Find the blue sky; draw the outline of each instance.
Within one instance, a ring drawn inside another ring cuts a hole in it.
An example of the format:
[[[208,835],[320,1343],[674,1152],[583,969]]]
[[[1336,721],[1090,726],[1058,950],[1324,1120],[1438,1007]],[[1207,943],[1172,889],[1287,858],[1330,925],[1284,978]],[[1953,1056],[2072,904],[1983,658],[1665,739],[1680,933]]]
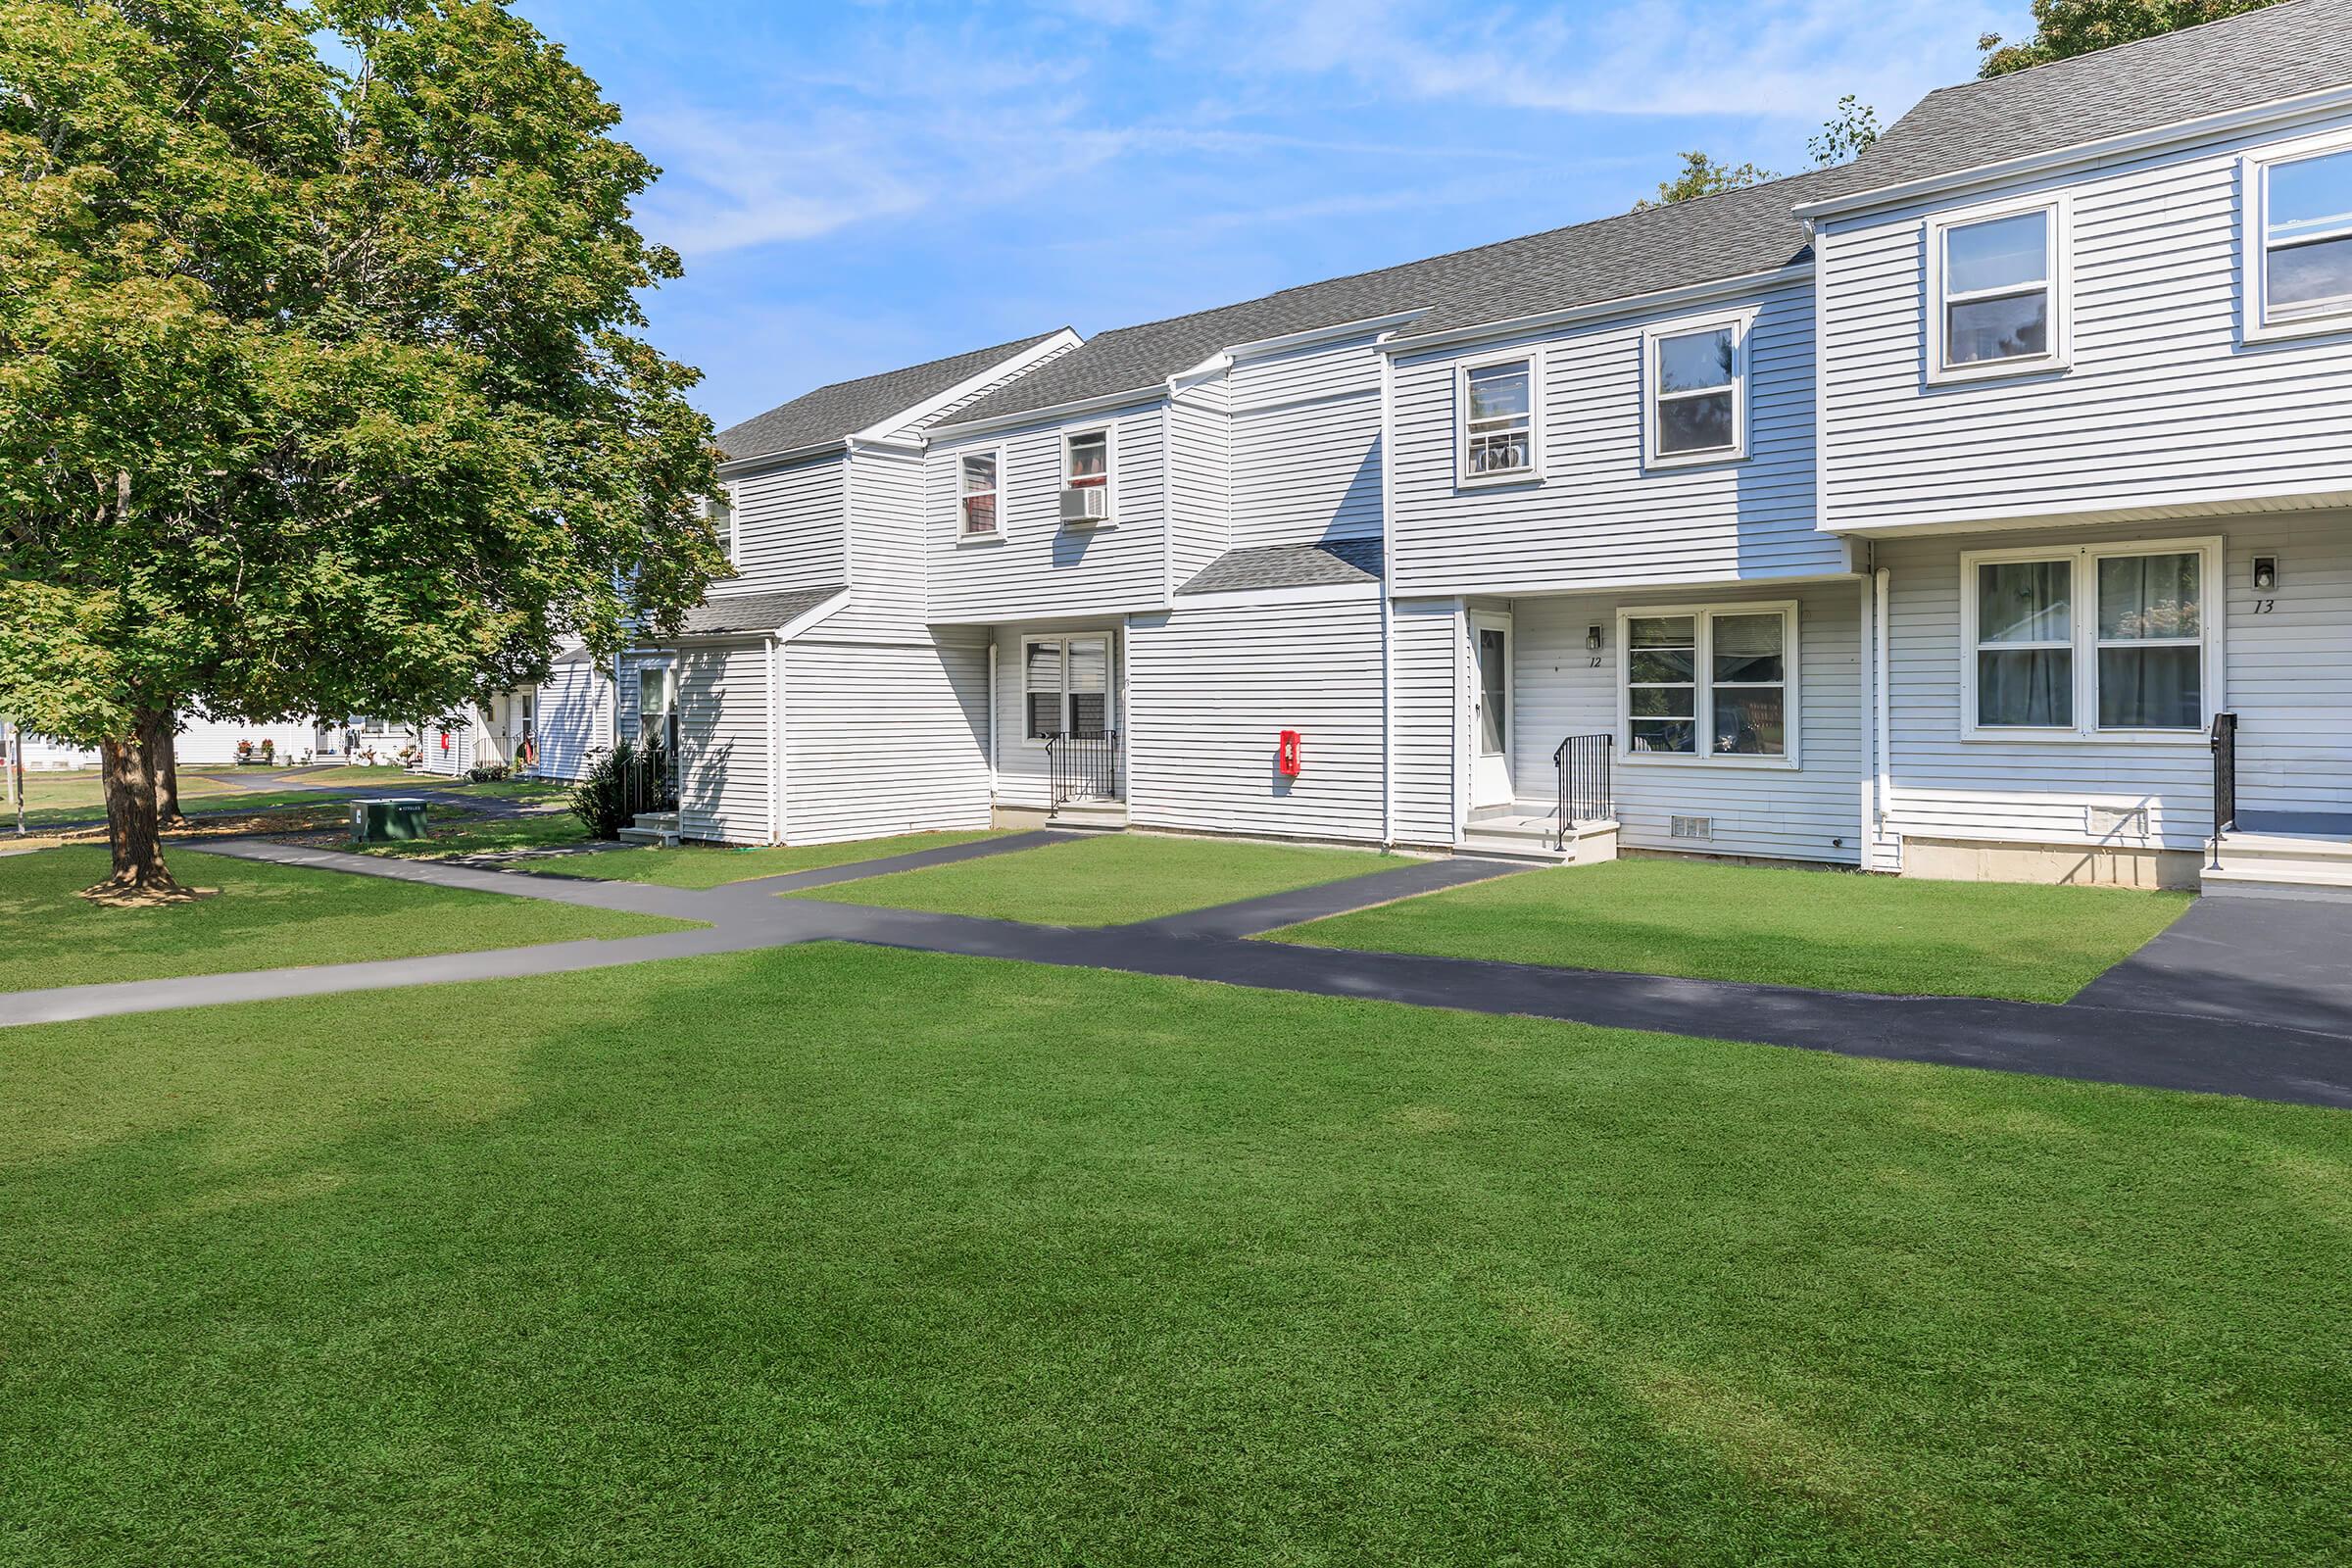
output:
[[[648,298],[656,343],[708,373],[696,400],[723,426],[821,384],[1070,324],[1087,334],[1621,211],[1670,173],[1686,147],[1793,172],[1841,92],[1857,92],[1889,122],[1929,88],[1972,76],[1980,31],[2029,32],[2025,4],[1967,0],[1616,0],[1585,6],[1465,5],[1414,0],[1213,0],[1182,7],[1110,0],[1011,3],[646,4],[641,0],[518,0],[518,9],[569,50],[627,115],[622,132],[666,171],[639,211],[644,229],[683,253],[688,276]]]

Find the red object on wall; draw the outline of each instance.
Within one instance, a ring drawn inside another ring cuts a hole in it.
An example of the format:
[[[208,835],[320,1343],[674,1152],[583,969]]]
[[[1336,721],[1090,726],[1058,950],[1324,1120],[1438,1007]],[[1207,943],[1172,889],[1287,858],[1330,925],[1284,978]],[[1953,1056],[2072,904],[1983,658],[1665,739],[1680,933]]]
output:
[[[450,734],[446,731],[442,731],[439,736],[440,749],[445,752],[451,749]]]
[[[1280,732],[1277,766],[1278,772],[1283,776],[1293,778],[1298,777],[1301,770],[1300,754],[1300,735],[1298,731],[1286,729]]]

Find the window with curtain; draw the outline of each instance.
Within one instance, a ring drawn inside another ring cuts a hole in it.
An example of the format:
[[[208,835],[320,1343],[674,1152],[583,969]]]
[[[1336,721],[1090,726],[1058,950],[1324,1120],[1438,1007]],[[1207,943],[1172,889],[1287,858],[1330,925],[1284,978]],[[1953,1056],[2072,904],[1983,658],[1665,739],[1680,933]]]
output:
[[[1737,330],[1731,325],[1661,335],[1652,339],[1653,460],[1737,455],[1740,447]]]
[[[1462,382],[1464,445],[1461,471],[1466,478],[1489,478],[1529,473],[1534,467],[1532,361],[1524,359],[1465,368]]]
[[[1707,758],[1787,758],[1789,754],[1791,715],[1788,658],[1795,617],[1790,607],[1726,607],[1673,613],[1631,615],[1623,623],[1626,663],[1626,744],[1629,754]]]
[[[2072,556],[2041,561],[1985,563],[1976,565],[1977,624],[1977,724],[1982,727],[2052,728],[2073,726],[2074,636],[2072,613]]]
[[[2352,312],[2352,150],[2264,166],[2262,258],[2266,320],[2283,320]]]
[[[2051,354],[2053,210],[2045,209],[1979,221],[1953,224],[1940,229],[1942,297],[1939,303],[1943,367],[1949,368],[2046,358]]]
[[[2066,731],[2087,736],[2102,732],[2199,731],[2206,720],[2208,640],[2213,630],[2207,597],[2208,546],[2187,548],[2091,547],[2042,558],[1973,559],[1965,566],[1972,587],[1974,728]]]
[[[964,454],[959,462],[960,519],[961,533],[967,537],[989,537],[998,533],[1000,455],[994,451]]]
[[[1697,618],[1692,615],[1640,617],[1629,620],[1626,636],[1630,731],[1629,750],[1636,753],[1696,754]]]
[[[2098,612],[2096,660],[2097,722],[2101,729],[2199,729],[2203,722],[2202,555],[2192,552],[2136,556],[2104,556],[2094,559]]]
[[[1067,442],[1065,486],[1076,489],[1106,487],[1109,479],[1109,435],[1105,429],[1070,435]]]

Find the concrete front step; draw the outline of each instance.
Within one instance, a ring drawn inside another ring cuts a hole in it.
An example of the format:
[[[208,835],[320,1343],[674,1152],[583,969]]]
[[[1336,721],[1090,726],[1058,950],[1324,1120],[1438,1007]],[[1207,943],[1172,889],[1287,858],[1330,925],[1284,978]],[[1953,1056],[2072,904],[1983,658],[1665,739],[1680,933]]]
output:
[[[1124,830],[1129,824],[1129,813],[1124,802],[1088,802],[1064,804],[1048,813],[1047,820],[1050,825],[1063,828],[1103,831]]]
[[[2205,868],[2201,874],[2201,889],[2207,897],[2269,897],[2352,904],[2352,866],[2339,861],[2274,859]]]
[[[1609,820],[1572,823],[1563,843],[1550,816],[1521,815],[1486,815],[1469,821],[1457,847],[1460,853],[1484,857],[1532,860],[1547,863],[1598,863],[1617,858],[1617,823]]]
[[[624,843],[674,848],[680,843],[679,815],[675,812],[648,812],[635,815],[632,826],[620,830],[615,836]]]

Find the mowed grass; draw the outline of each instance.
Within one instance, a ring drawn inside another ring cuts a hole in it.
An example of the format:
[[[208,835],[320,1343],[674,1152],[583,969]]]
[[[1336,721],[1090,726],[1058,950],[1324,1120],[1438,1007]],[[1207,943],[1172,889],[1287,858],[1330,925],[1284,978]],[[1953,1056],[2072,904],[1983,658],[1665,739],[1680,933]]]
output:
[[[2163,930],[2189,906],[2189,895],[2106,889],[1928,881],[1656,858],[1530,872],[1291,928],[1271,939],[1290,943],[1894,995],[1948,995],[2061,1003]]]
[[[1066,926],[1099,926],[1134,922],[1377,872],[1403,863],[1369,852],[1122,833],[1078,839],[941,867],[898,873],[786,896]]]
[[[442,816],[445,808],[428,807],[429,837],[425,840],[347,846],[357,852],[383,857],[411,858],[447,858],[461,856],[502,855],[590,844],[586,828],[568,810],[504,819],[454,812]]]
[[[0,858],[0,992],[476,951],[585,938],[624,937],[688,928],[689,923],[538,901],[259,863],[178,850],[167,856],[174,874],[189,885],[220,890],[214,897],[184,905],[140,908],[98,907],[74,895],[106,875],[109,855],[102,847],[72,846]]]
[[[23,1562],[791,1564],[1786,1565],[2267,1565],[2340,1560],[2352,1452],[2352,1122],[2345,1114],[938,956],[823,946],[522,981],[9,1031],[0,1040],[0,1538]]]
[[[592,879],[636,881],[691,890],[705,890],[747,879],[823,868],[1004,836],[983,831],[918,833],[846,843],[795,847],[718,848],[684,846],[673,849],[634,847],[601,851],[555,860],[543,869]]]

